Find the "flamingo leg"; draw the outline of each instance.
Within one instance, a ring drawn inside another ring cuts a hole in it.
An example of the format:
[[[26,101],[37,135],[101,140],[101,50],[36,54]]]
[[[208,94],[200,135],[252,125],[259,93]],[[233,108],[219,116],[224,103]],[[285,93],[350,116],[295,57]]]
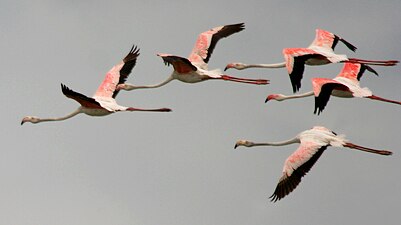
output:
[[[264,85],[269,84],[269,80],[263,79],[250,79],[234,77],[226,75],[221,75],[221,77],[216,79],[221,79],[223,80],[236,82],[252,84],[260,85]]]
[[[171,109],[167,108],[151,109],[142,109],[130,107],[129,107],[125,110],[130,111],[141,111],[156,112],[168,112],[172,111]]]
[[[365,98],[374,99],[372,100],[377,100],[381,101],[386,102],[397,104],[400,104],[401,106],[401,102],[400,101],[396,101],[388,99],[382,98],[378,96],[372,95],[373,96],[368,96]]]
[[[394,66],[400,61],[394,60],[369,60],[354,58],[349,58],[349,62],[356,63],[361,63],[370,65],[387,66]]]
[[[372,153],[383,155],[392,155],[392,153],[391,151],[383,150],[379,150],[368,148],[351,143],[346,143],[342,146],[347,147],[353,149],[359,150]]]

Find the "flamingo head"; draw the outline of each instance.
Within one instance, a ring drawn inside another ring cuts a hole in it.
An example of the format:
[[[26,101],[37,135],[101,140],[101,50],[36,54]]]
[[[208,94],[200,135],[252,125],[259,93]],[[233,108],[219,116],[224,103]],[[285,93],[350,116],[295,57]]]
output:
[[[270,94],[272,95],[268,95],[265,101],[265,103],[266,103],[271,100],[281,101],[284,100],[285,96],[281,94]]]
[[[251,147],[255,144],[253,142],[245,140],[240,140],[236,142],[234,149],[235,149],[239,146]]]
[[[37,123],[41,120],[37,117],[31,116],[27,116],[23,118],[21,122],[21,126],[22,125],[26,122]]]
[[[230,63],[228,64],[227,64],[224,70],[225,71],[228,69],[233,68],[239,70],[245,69],[246,67],[246,65],[242,63]]]

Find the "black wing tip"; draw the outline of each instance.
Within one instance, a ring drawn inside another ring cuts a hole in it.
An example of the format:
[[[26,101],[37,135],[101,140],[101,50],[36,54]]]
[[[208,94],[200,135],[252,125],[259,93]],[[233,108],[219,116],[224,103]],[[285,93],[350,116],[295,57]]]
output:
[[[375,70],[371,67],[367,65],[363,64],[362,64],[369,72],[373,73],[377,76],[379,76],[376,70]]]
[[[139,50],[140,52],[140,48],[136,45],[134,43],[131,49],[127,55],[123,60],[124,63],[134,60],[140,55]]]
[[[226,25],[225,26],[240,27],[245,27],[245,23],[243,22],[239,23]]]
[[[233,24],[233,26],[240,27],[238,28],[245,29],[245,23],[243,22],[241,23]]]
[[[282,199],[282,197],[280,197],[275,193],[273,193],[269,198],[271,203],[272,201],[274,203]]]
[[[164,64],[167,66],[170,66],[172,64],[167,60],[167,56],[161,56],[162,59]]]
[[[76,94],[73,90],[65,85],[66,84],[61,83],[61,85],[62,93],[67,96],[67,95],[71,95]]]
[[[129,53],[134,54],[139,54],[137,55],[141,54],[139,52],[140,48],[136,45],[134,43]]]
[[[299,80],[294,77],[290,75],[290,79],[293,91],[293,93],[296,93],[300,90],[301,86],[302,75]]]
[[[66,94],[66,92],[70,91],[72,90],[65,85],[66,84],[61,83],[61,88],[63,93]]]
[[[236,23],[238,24],[227,25],[234,28],[237,30],[237,32],[241,31],[245,29],[245,23]]]
[[[315,115],[316,113],[319,117],[320,113],[322,113],[324,109],[324,107],[322,106],[315,106],[314,113]]]
[[[223,29],[226,30],[231,30],[230,34],[234,33],[239,32],[245,29],[245,23],[236,23],[238,24],[234,24],[224,25]]]
[[[352,44],[344,39],[336,35],[335,35],[339,40],[340,41],[345,45],[347,45],[345,46],[351,50],[351,51],[355,52],[357,49],[357,47]]]
[[[315,109],[314,114],[318,113],[317,114],[318,116],[322,113],[325,107],[323,106],[317,106]]]
[[[291,87],[293,87],[293,93],[297,93],[299,90],[301,86],[301,84],[295,84]]]
[[[301,86],[301,80],[297,80],[294,78],[293,78],[290,76],[291,83],[293,91],[293,93],[296,93],[300,90]]]

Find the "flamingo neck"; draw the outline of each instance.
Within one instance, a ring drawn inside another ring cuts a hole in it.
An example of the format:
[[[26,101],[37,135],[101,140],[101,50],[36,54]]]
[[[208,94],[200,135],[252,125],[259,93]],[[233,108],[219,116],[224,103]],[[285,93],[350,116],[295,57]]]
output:
[[[128,90],[139,89],[156,88],[160,87],[165,85],[174,79],[174,78],[175,77],[171,76],[169,77],[164,81],[158,84],[152,85],[148,85],[136,86],[129,84],[125,84],[126,88],[124,89]]]
[[[81,107],[71,113],[63,117],[55,118],[48,118],[38,119],[37,123],[43,122],[56,121],[62,121],[70,118],[75,116],[80,113],[82,113]]]
[[[311,92],[307,92],[302,94],[296,94],[288,96],[283,96],[281,100],[293,99],[297,98],[301,98],[308,97],[314,95],[314,92],[313,91],[309,91]]]
[[[282,63],[266,64],[246,64],[245,63],[244,68],[282,68],[286,66],[286,63],[284,62],[280,62]]]
[[[282,146],[291,144],[295,143],[299,143],[300,141],[298,137],[296,137],[285,141],[277,142],[271,142],[257,143],[253,143],[252,146]]]

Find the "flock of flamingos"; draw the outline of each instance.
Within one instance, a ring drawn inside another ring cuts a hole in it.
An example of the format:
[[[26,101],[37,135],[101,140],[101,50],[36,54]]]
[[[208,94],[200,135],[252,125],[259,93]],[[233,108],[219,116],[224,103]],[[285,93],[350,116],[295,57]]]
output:
[[[135,89],[154,88],[160,87],[175,79],[188,83],[195,83],[210,80],[220,80],[260,85],[270,84],[268,79],[249,79],[230,76],[225,74],[220,69],[208,70],[208,62],[218,41],[244,29],[244,24],[240,23],[213,28],[200,34],[188,58],[167,54],[158,54],[163,60],[166,65],[172,65],[174,69],[171,75],[164,81],[157,85],[139,86],[125,83],[134,66],[139,55],[139,48],[134,45],[124,59],[109,71],[92,98],[74,91],[61,83],[61,88],[64,95],[78,102],[80,106],[73,112],[63,117],[45,119],[32,116],[27,116],[22,119],[21,125],[27,122],[35,123],[66,120],[78,114],[82,113],[92,116],[105,116],[115,112],[126,111],[171,112],[170,108],[144,109],[118,105],[115,99],[120,90],[130,91]],[[239,70],[250,68],[287,68],[294,94],[300,89],[305,65],[323,65],[331,63],[344,63],[344,68],[334,79],[318,78],[312,78],[313,91],[287,96],[280,94],[272,94],[267,97],[266,102],[271,100],[282,101],[288,99],[301,98],[315,95],[315,108],[314,113],[320,114],[325,108],[331,96],[350,98],[354,97],[367,98],[401,105],[401,102],[382,98],[375,95],[367,88],[360,87],[359,81],[366,70],[377,75],[377,72],[369,65],[382,66],[394,66],[399,62],[395,60],[380,61],[352,58],[334,53],[334,49],[340,41],[351,50],[355,51],[356,47],[339,36],[324,30],[317,29],[315,39],[308,48],[285,48],[283,51],[285,62],[272,64],[255,64],[231,63],[226,66],[225,70],[232,68]],[[300,182],[302,177],[309,171],[328,146],[344,147],[382,155],[392,155],[391,151],[371,149],[354,144],[345,139],[344,135],[339,135],[324,127],[316,126],[311,129],[302,132],[290,140],[279,142],[256,143],[245,140],[237,141],[235,147],[242,146],[250,147],[257,146],[281,146],[300,142],[299,148],[286,159],[281,177],[273,194],[270,198],[275,202],[283,198],[295,189]]]

